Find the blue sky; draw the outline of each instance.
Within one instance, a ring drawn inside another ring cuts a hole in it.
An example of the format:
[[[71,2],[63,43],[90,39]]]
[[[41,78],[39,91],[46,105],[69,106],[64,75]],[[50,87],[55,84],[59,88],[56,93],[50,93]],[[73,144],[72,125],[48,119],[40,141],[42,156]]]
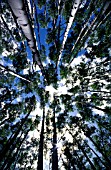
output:
[[[45,89],[47,92],[48,90],[50,95],[49,100],[51,102],[53,102],[53,96],[56,92],[59,98],[61,94],[68,94],[68,90],[72,87],[70,84],[67,86],[66,85],[66,79],[61,80],[59,66],[58,68],[58,88],[59,89],[55,89],[52,85],[52,83],[50,86],[46,86]],[[42,111],[40,108],[40,98],[34,88],[33,91],[28,93],[25,93],[25,90],[26,86],[23,86],[23,90],[24,89],[20,95],[12,101],[12,104],[16,104],[18,102],[23,102],[27,97],[29,98],[35,95],[37,103],[36,105],[36,109],[31,113],[31,115],[34,119],[38,113],[41,117],[42,119]],[[50,45],[46,44],[45,40],[46,40],[47,31],[45,28],[41,28],[40,26],[40,38],[41,44],[43,44],[44,45],[46,49],[46,54],[48,59],[48,55],[49,51],[48,49]],[[75,67],[75,65],[79,64],[85,56],[84,55],[85,51],[83,48],[78,54],[77,56],[72,63],[71,67]],[[27,57],[31,63],[33,62],[32,57],[32,53],[26,41],[25,41],[27,56]],[[16,90],[17,93],[20,89],[17,89],[16,85],[18,84],[20,79],[17,78],[19,77],[15,77],[14,81],[12,85],[12,88]],[[73,112],[69,112],[69,116],[74,115],[72,116],[79,115],[79,113],[75,105],[75,103],[73,103],[74,105],[74,110]],[[12,66],[12,64],[11,60],[6,57],[6,58],[3,59],[3,65],[7,65]],[[43,77],[40,72],[40,77],[41,83],[37,86],[45,88],[44,87],[43,82]],[[100,111],[94,110],[93,108],[93,112],[101,115],[103,114],[105,114]],[[30,135],[30,137],[34,135],[36,136],[39,133],[35,132],[34,133]],[[50,107],[48,102],[46,105],[46,109],[47,111],[49,107]],[[24,71],[20,73],[27,74],[29,73],[25,70]],[[76,83],[79,87],[80,83],[79,81],[78,81],[73,85],[76,85]],[[94,19],[95,15],[92,15],[91,17],[91,21]],[[86,93],[87,97],[89,95],[90,97],[91,93],[89,92]],[[38,35],[37,29],[35,29],[36,36],[38,37],[37,33]],[[61,107],[63,111],[64,109],[64,107],[61,103]],[[22,114],[21,112],[20,118],[24,116],[23,112]],[[68,74],[68,78],[69,80],[72,80],[72,78],[70,79],[70,77]],[[72,22],[73,18],[72,18],[68,21]],[[70,33],[70,28],[68,33],[67,37]],[[61,24],[64,23],[64,19],[63,19]],[[41,71],[38,69],[36,69],[35,72],[37,71]],[[63,37],[62,35],[61,40],[63,40],[64,35]],[[49,27],[51,27],[50,23],[48,26]],[[18,119],[14,121],[17,122],[18,120]],[[58,23],[59,21],[60,17],[59,19],[58,17]],[[105,104],[105,102],[103,106],[104,108]],[[64,26],[66,27],[66,23]],[[85,61],[87,62],[87,58]],[[76,74],[76,72],[73,73]],[[78,95],[78,94],[79,93],[75,94]],[[44,9],[40,10],[41,11]],[[66,41],[65,39],[64,42]],[[69,26],[71,26],[70,24]],[[1,57],[3,57],[2,55]],[[70,93],[69,95],[71,95]],[[64,33],[64,30],[63,31]],[[64,47],[64,44],[63,45]],[[39,127],[40,129],[40,126]]]

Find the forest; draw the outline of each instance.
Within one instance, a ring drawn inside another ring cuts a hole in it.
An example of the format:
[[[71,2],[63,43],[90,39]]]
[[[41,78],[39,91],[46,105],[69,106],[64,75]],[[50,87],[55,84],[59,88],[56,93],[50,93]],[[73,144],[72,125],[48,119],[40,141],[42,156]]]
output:
[[[1,13],[0,18],[0,170],[110,170],[111,166],[111,1],[109,0],[0,0],[0,9]]]

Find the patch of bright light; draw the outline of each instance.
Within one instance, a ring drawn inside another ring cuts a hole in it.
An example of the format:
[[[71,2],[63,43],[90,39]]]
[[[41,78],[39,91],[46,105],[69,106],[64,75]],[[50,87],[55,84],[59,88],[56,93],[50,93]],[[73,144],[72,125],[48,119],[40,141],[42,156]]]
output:
[[[92,110],[93,112],[102,116],[104,116],[105,115],[103,111],[96,109],[93,108]]]

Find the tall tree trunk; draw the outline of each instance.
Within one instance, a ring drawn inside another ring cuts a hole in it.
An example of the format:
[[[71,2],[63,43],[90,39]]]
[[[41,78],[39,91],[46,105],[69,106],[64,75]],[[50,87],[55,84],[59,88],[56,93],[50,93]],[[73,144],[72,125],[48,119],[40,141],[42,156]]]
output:
[[[103,109],[97,106],[93,105],[89,104],[91,103],[82,102],[78,102],[78,101],[75,103],[79,103],[84,105],[84,107],[90,107],[104,112],[105,113],[109,112],[106,110],[108,109],[103,108],[105,109]]]
[[[41,46],[40,33],[40,28],[38,18],[38,14],[37,10],[38,10],[36,5],[35,2],[34,0],[34,4],[35,16],[36,23],[38,34],[38,41],[40,48],[41,51]],[[36,37],[36,39],[37,39],[37,38]]]
[[[16,156],[17,156],[19,151],[22,144],[26,138],[32,126],[32,124],[29,130],[28,130],[24,136],[24,137],[21,141],[17,148],[17,150],[13,155],[11,158],[12,150],[11,151],[8,156],[6,160],[5,160],[3,165],[1,169],[6,170],[11,167],[11,164],[16,160]],[[21,139],[21,137],[23,134],[23,132],[20,137]],[[12,147],[12,149],[13,149],[13,148]],[[5,168],[4,169],[4,167],[5,167]]]
[[[22,128],[22,127],[27,120],[28,116],[29,116],[31,111],[33,110],[31,108],[29,112],[23,120],[22,120],[21,124],[16,132],[10,140],[9,139],[5,146],[3,150],[1,151],[0,162],[2,162],[2,161],[5,157],[5,156],[10,149],[10,148],[13,144],[16,138],[20,132]]]
[[[82,160],[80,158],[77,152],[76,151],[77,157],[77,163],[79,170],[87,170],[87,169],[84,164]]]
[[[110,92],[106,91],[94,90],[95,91],[91,90],[88,90],[89,92],[94,93],[109,93],[110,95]],[[84,92],[88,92],[86,91],[81,91]]]
[[[86,134],[85,129],[84,131],[84,127],[80,126],[82,127],[80,127],[85,134],[87,138],[89,138],[94,145],[102,155],[106,161],[109,167],[111,165],[111,161],[109,160],[107,156],[99,146],[93,139],[90,135]]]
[[[75,142],[78,146],[78,147],[82,152],[85,157],[91,166],[92,170],[96,170],[96,169],[89,157],[87,155],[83,147],[73,134],[68,130],[70,129],[67,129],[75,141]]]
[[[36,41],[34,37],[34,32],[32,26],[28,17],[24,2],[21,0],[14,1],[12,0],[8,0],[8,2],[13,12],[16,17],[18,22],[22,29],[23,33],[24,33],[27,40],[29,46],[32,52],[33,56],[33,62],[38,65],[41,70],[41,71],[43,75],[46,79],[48,82],[47,77],[47,76],[42,63],[41,61],[40,54],[38,50],[38,45],[36,48]]]
[[[103,156],[106,161],[110,167],[111,163],[111,162],[106,155],[102,150],[93,139],[89,136],[87,136],[92,142],[98,150]]]
[[[10,0],[8,0],[8,2],[14,14],[17,18],[17,20],[23,31],[25,35],[28,40],[28,43],[32,51],[32,52],[36,53],[37,52],[35,38],[34,40],[34,35],[31,24],[30,23],[29,19],[27,15],[27,12],[26,11],[24,2],[21,0],[16,1]],[[38,58],[37,59],[38,61]]]
[[[96,170],[96,169],[92,162],[87,155],[84,149],[80,144],[78,141],[76,141],[78,145],[78,146],[81,150],[88,161],[91,166],[92,170]]]
[[[94,149],[90,147],[87,143],[86,141],[85,143],[96,156],[98,159],[98,161],[99,159],[101,163],[107,168],[110,168],[107,166],[108,165],[104,163],[98,155],[94,150]]]
[[[54,103],[53,116],[53,144],[52,157],[52,170],[58,170],[58,159],[57,146],[57,135],[56,128],[55,115],[55,105],[57,104]],[[54,95],[54,101],[55,103],[56,99]]]
[[[64,49],[65,44],[68,36],[68,34],[72,25],[74,19],[80,3],[80,0],[75,0],[73,6],[72,11],[71,9],[71,14],[69,18],[69,22],[68,22],[64,36],[64,37],[60,51],[59,55],[57,60],[58,60],[59,63],[60,62],[61,56]],[[57,67],[58,63],[57,62],[56,67]]]
[[[43,108],[43,113],[42,124],[40,138],[39,145],[38,158],[37,170],[43,170],[43,151],[44,137],[44,129],[45,115],[45,102]]]
[[[83,41],[84,37],[86,41],[87,37],[87,34],[88,36],[91,32],[92,30],[94,32],[97,26],[101,20],[101,18],[104,14],[106,10],[110,4],[110,1],[106,1],[108,2],[104,2],[102,7],[99,13],[94,19],[89,27],[86,25],[90,22],[85,23],[84,27],[82,28],[78,37],[74,45],[71,50],[71,52],[72,54],[75,49],[75,47],[79,42],[79,44]],[[70,67],[70,65],[73,61],[75,56],[70,60],[69,65]],[[80,46],[79,51],[81,47],[82,46]]]
[[[107,110],[105,109],[103,109],[97,106],[91,105],[90,104],[91,107],[104,112],[107,113]]]
[[[80,170],[87,170],[87,169],[83,163],[79,161],[81,160],[78,159],[77,162],[78,160],[77,166],[79,169]]]

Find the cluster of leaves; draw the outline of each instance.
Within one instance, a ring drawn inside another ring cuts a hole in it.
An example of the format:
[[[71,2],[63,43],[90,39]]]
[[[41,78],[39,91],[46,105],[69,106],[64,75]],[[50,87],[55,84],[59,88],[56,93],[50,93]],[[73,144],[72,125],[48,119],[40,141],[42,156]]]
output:
[[[19,24],[17,18],[7,1],[1,1],[1,8],[2,12],[1,23],[2,33],[0,37],[2,40],[2,46],[0,53],[5,54],[0,62],[7,67],[1,67],[0,74],[0,107],[0,156],[0,169],[5,170],[9,169],[13,170],[17,169],[34,170],[36,165],[38,170],[43,169],[43,160],[49,162],[53,170],[63,169],[84,170],[97,170],[102,169],[106,170],[110,169],[111,161],[111,133],[110,129],[111,125],[111,79],[110,75],[111,71],[111,31],[110,27],[111,23],[110,1],[96,0],[82,0],[79,5],[73,22],[68,34],[65,45],[63,45],[64,38],[71,15],[74,3],[80,2],[64,0],[59,1],[53,0],[40,0],[36,1],[30,0],[30,5],[28,1],[24,0],[26,11],[31,26],[32,36],[33,34],[38,48],[38,55],[40,60],[38,65],[40,70],[35,70],[32,63],[33,51],[29,50],[30,38],[26,38],[22,29]],[[67,89],[67,94],[53,94],[53,100],[50,101],[51,97],[51,92],[45,90],[45,85],[52,85],[57,91],[59,88],[62,81]],[[37,107],[39,102],[39,108],[44,114],[40,115],[37,110],[33,118],[31,114]],[[11,74],[8,67],[23,77],[20,79]],[[43,41],[43,35],[40,33],[45,29],[46,34]],[[38,134],[30,138],[30,132]],[[60,66],[58,63],[59,55],[62,54],[60,59],[61,61]],[[81,62],[76,63],[77,59]],[[61,148],[58,147],[60,142]],[[30,82],[26,81],[30,78]],[[26,74],[23,73],[28,70]]]

